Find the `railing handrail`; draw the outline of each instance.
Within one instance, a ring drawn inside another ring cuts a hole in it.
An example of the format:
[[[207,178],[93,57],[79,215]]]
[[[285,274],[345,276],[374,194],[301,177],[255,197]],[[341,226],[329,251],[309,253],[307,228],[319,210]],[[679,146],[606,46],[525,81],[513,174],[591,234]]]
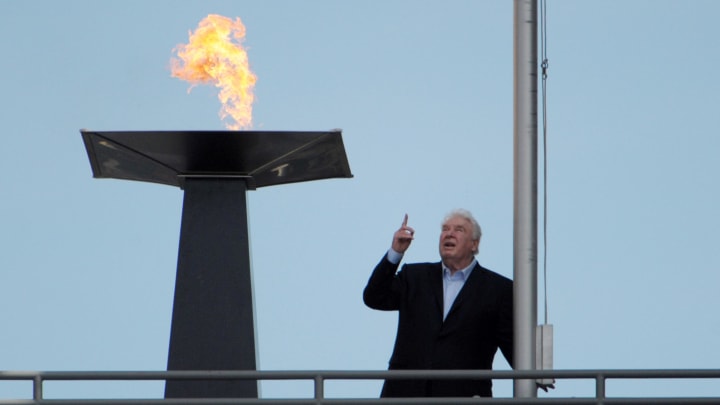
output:
[[[720,379],[720,369],[585,369],[581,370],[338,370],[234,370],[140,371],[0,371],[0,380],[21,380],[32,381],[33,389],[32,399],[22,400],[0,400],[1,405],[73,404],[78,405],[171,405],[175,404],[200,405],[245,404],[266,404],[270,403],[299,405],[304,404],[326,405],[338,404],[457,404],[490,401],[495,404],[512,404],[516,405],[549,403],[584,404],[720,404],[720,397],[644,398],[606,398],[605,383],[607,379]],[[326,381],[332,380],[431,379],[483,379],[506,380],[590,379],[596,381],[595,397],[569,398],[444,398],[363,398],[357,399],[325,398],[324,387]],[[295,399],[227,398],[164,399],[47,399],[43,397],[43,383],[47,381],[128,381],[215,380],[235,379],[266,380],[309,380],[315,383],[315,398]]]
[[[466,379],[543,379],[547,378],[568,379],[591,379],[600,376],[611,379],[623,379],[646,378],[655,379],[678,378],[720,378],[720,368],[716,369],[577,369],[555,370],[388,370],[188,370],[146,371],[142,370],[118,371],[0,371],[0,380],[29,380],[39,377],[45,380],[129,380],[208,379],[255,379],[259,380],[312,379],[319,375],[326,379],[366,379],[370,380],[420,378],[447,379],[461,378]]]

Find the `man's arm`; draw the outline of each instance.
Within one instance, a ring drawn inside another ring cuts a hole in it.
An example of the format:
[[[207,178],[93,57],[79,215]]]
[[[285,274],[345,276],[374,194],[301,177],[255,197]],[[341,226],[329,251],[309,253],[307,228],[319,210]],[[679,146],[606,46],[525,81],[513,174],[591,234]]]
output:
[[[368,307],[381,310],[398,310],[400,303],[402,293],[401,282],[396,274],[401,259],[404,253],[408,248],[413,240],[414,230],[407,225],[408,215],[405,214],[401,227],[394,233],[391,248],[388,252],[376,266],[363,292],[363,300]]]
[[[514,363],[513,359],[514,349],[514,333],[513,310],[513,282],[501,283],[500,309],[499,310],[497,328],[495,332],[499,348],[510,366],[514,369]]]
[[[377,265],[373,271],[363,293],[363,299],[365,304],[371,308],[381,310],[398,310],[400,301],[400,282],[397,277],[396,272],[398,267],[398,263],[393,263],[389,261],[386,254]]]

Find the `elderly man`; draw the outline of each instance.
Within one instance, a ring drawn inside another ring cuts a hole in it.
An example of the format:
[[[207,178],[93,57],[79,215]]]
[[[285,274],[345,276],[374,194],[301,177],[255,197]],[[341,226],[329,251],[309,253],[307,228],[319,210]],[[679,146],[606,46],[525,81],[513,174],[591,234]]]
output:
[[[480,227],[469,211],[458,209],[449,213],[443,221],[439,241],[441,262],[406,264],[398,271],[400,261],[414,238],[414,229],[407,225],[408,215],[404,219],[402,225],[394,234],[391,247],[374,270],[363,293],[364,303],[372,309],[398,311],[398,326],[394,349],[389,364],[389,369],[491,369],[495,353],[499,347],[508,362],[512,366],[513,342],[513,290],[512,281],[479,265],[476,258],[481,235]],[[491,380],[405,380],[387,379],[382,390],[381,397],[492,397]]]

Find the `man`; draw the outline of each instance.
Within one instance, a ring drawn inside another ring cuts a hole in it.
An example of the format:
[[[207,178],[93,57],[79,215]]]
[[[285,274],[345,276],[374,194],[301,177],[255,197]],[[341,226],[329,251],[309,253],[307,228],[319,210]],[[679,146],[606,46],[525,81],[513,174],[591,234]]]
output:
[[[512,366],[513,344],[513,290],[512,281],[479,265],[476,259],[481,235],[480,227],[469,211],[459,209],[449,213],[443,221],[439,242],[440,263],[404,264],[398,273],[399,263],[414,238],[414,230],[407,225],[408,215],[404,219],[402,225],[394,234],[391,247],[373,271],[363,294],[365,304],[374,309],[399,311],[397,336],[388,369],[491,369],[495,353],[499,347],[508,362]],[[405,380],[387,379],[383,386],[381,397],[492,397],[491,380]]]

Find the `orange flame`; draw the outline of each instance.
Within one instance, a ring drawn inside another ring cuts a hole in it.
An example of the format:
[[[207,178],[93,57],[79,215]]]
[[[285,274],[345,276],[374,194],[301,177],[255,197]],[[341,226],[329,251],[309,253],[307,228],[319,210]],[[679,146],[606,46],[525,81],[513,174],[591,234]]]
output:
[[[195,32],[189,32],[189,44],[179,44],[175,49],[178,58],[171,58],[171,76],[191,82],[189,93],[197,84],[212,84],[221,89],[218,95],[222,105],[219,115],[223,121],[230,116],[235,122],[225,124],[228,129],[234,130],[251,127],[252,121],[252,104],[254,99],[253,90],[257,78],[249,69],[248,56],[241,44],[244,39],[246,30],[240,19],[233,20],[224,16],[211,14],[200,22]]]

